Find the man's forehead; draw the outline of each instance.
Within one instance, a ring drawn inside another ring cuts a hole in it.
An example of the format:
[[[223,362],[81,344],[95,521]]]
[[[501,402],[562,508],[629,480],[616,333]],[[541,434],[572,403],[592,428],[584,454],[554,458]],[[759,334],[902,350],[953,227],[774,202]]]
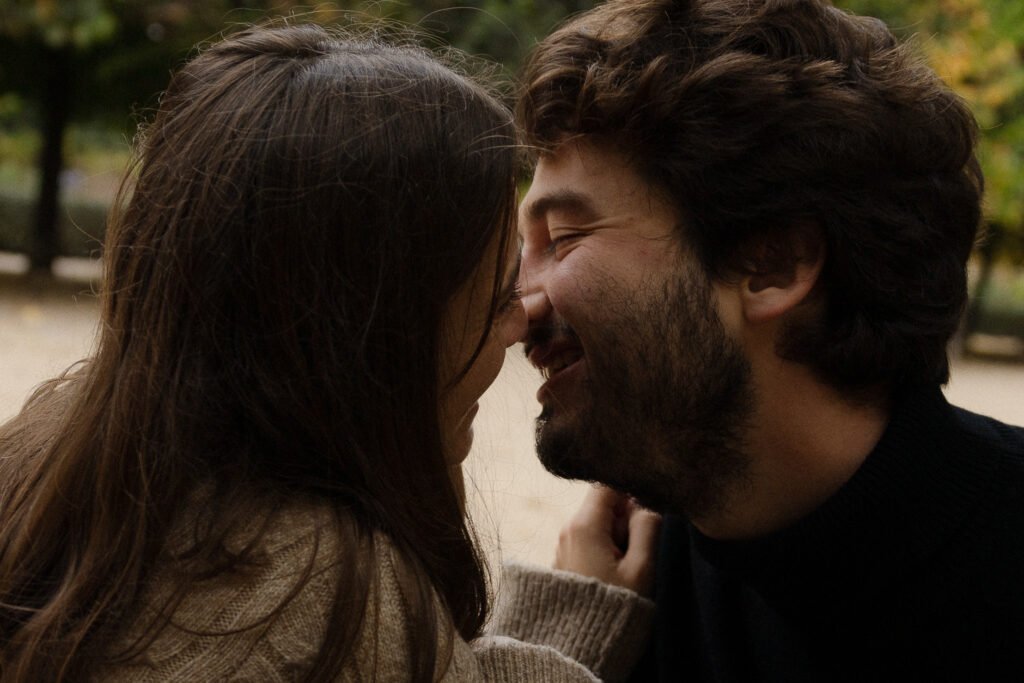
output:
[[[540,157],[533,180],[520,206],[520,221],[527,224],[539,222],[553,212],[581,223],[597,221],[612,216],[626,215],[653,210],[661,212],[666,208],[675,214],[679,213],[675,204],[659,186],[648,181],[636,168],[634,161],[613,147],[576,140]]]

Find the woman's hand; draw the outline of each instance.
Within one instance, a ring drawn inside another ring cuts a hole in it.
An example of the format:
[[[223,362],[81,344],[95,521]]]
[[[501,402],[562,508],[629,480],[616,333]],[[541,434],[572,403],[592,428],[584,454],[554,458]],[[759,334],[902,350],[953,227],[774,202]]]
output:
[[[556,569],[571,571],[650,596],[653,588],[655,551],[661,516],[641,508],[630,498],[612,489],[597,485],[587,495],[579,510],[560,532],[554,565]]]

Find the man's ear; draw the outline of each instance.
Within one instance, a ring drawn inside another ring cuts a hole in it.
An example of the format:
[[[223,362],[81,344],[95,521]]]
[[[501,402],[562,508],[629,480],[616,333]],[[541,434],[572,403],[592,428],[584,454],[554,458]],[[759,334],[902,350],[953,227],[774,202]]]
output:
[[[740,292],[744,318],[750,323],[757,324],[777,319],[791,311],[807,299],[818,281],[825,259],[824,239],[820,227],[815,223],[801,223],[761,244],[755,245],[748,261],[749,270],[742,280]]]

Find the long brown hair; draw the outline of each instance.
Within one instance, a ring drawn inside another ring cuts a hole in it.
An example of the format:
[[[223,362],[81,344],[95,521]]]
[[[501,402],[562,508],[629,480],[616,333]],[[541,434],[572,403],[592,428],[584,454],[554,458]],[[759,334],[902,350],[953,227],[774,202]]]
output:
[[[436,594],[464,639],[478,634],[486,616],[486,575],[445,463],[438,418],[441,319],[447,302],[479,267],[494,268],[493,301],[506,259],[504,247],[491,264],[487,245],[507,244],[514,214],[514,133],[508,111],[476,80],[460,75],[423,49],[304,25],[248,28],[202,51],[174,75],[151,124],[139,140],[132,185],[108,229],[99,342],[94,357],[38,390],[19,414],[0,431],[0,681],[76,680],[104,661],[115,638],[114,623],[128,612],[165,549],[168,531],[197,482],[212,482],[217,507],[188,555],[204,560],[179,576],[178,597],[192,580],[244,565],[248,554],[227,552],[226,539],[255,516],[268,519],[293,496],[316,497],[337,509],[342,546],[362,560],[338,562],[339,589],[328,634],[309,680],[333,680],[354,645],[360,614],[351,614],[353,599],[371,593],[374,530],[388,534],[413,569],[405,597],[418,617],[412,634],[415,678],[431,679],[436,663]]]

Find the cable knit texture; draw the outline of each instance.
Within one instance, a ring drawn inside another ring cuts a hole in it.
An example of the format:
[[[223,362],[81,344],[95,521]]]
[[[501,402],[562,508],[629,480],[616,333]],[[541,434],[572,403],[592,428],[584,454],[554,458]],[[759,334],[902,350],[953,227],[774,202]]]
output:
[[[283,682],[300,680],[311,665],[325,636],[330,606],[336,593],[335,563],[345,561],[345,551],[328,532],[329,511],[313,505],[297,505],[278,516],[259,544],[263,561],[251,570],[195,583],[156,639],[130,661],[107,665],[92,678],[96,681],[146,683],[221,681]],[[570,574],[511,566],[490,634],[468,643],[459,638],[445,612],[439,609],[439,651],[443,653],[450,638],[452,658],[436,678],[442,681],[543,681],[571,683],[597,681],[595,674],[616,678],[638,658],[642,638],[650,628],[652,606],[634,593]],[[408,681],[409,619],[401,596],[398,553],[383,535],[376,536],[377,579],[351,661],[347,663],[339,680]],[[136,641],[142,627],[169,595],[169,570],[157,570],[118,646],[124,649]],[[266,618],[282,601],[287,605],[275,619]]]
[[[612,681],[625,680],[636,660],[631,655],[642,649],[648,637],[655,605],[649,600],[640,598],[634,592],[564,571],[549,571],[510,562],[505,568],[503,594],[499,600],[493,627],[497,631],[522,641],[545,643],[586,666],[603,680]]]

